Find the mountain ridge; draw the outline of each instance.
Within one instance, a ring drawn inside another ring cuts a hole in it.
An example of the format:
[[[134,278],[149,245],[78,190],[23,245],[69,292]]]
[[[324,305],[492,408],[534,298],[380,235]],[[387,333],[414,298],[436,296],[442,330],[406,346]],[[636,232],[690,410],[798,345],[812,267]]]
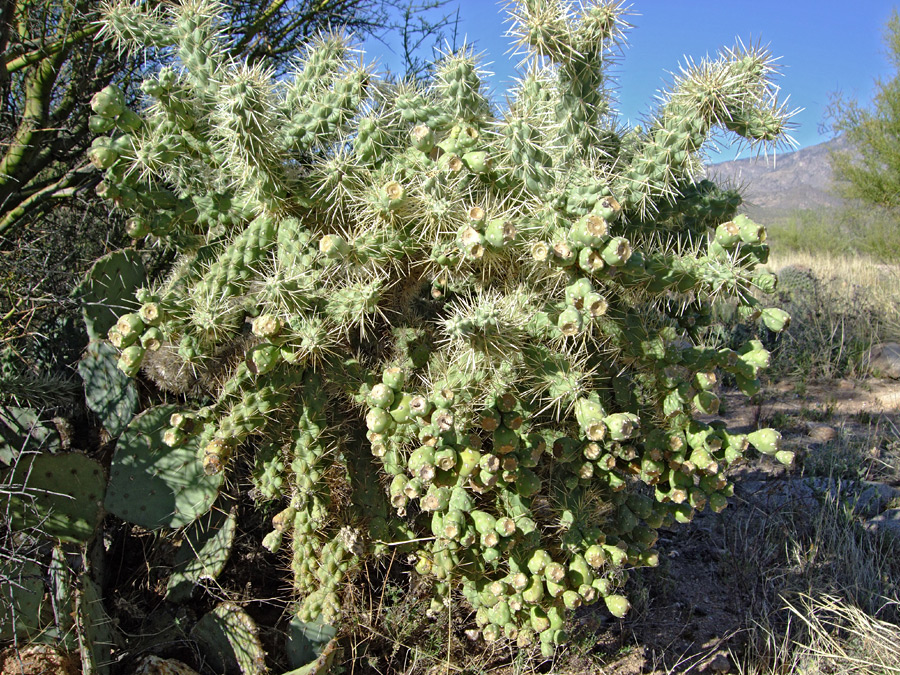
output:
[[[829,158],[832,151],[844,151],[850,146],[842,136],[822,143],[774,156],[763,156],[717,163],[707,166],[707,177],[722,186],[735,187],[740,191],[744,199],[743,209],[753,218],[773,217],[799,209],[839,208],[846,202],[837,192]]]

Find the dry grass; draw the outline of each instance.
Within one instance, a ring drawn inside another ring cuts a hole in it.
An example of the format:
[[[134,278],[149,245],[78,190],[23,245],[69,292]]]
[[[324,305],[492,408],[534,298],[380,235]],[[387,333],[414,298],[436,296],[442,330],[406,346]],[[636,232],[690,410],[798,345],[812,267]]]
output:
[[[767,268],[777,274],[778,270],[790,266],[806,267],[814,271],[838,300],[865,297],[881,314],[886,338],[895,339],[900,336],[900,264],[884,264],[865,256],[835,256],[802,252],[779,252],[771,256]]]
[[[787,252],[772,257],[766,268],[776,273],[787,267],[810,269],[819,281],[817,292],[787,301],[781,293],[763,299],[764,303],[781,305],[792,314],[793,321],[788,330],[768,345],[774,356],[770,377],[792,376],[806,380],[866,376],[873,347],[883,342],[900,341],[900,265],[881,264],[873,259],[860,256],[836,256],[799,252]]]
[[[768,634],[768,646],[773,662],[763,666],[757,664],[739,668],[742,675],[768,675],[772,673],[802,673],[811,675],[822,673],[857,673],[861,675],[886,675],[890,673],[900,673],[900,626],[874,617],[847,602],[845,598],[832,595],[799,595],[794,603],[786,601],[784,607],[789,614],[787,626],[781,635]]]
[[[750,598],[747,649],[732,657],[742,675],[854,673],[880,675],[900,672],[900,542],[894,537],[866,532],[850,505],[854,500],[838,493],[823,496],[821,508],[814,514],[802,507],[788,507],[770,515],[751,514],[744,519],[741,531],[735,531],[730,547],[735,581],[746,589]]]

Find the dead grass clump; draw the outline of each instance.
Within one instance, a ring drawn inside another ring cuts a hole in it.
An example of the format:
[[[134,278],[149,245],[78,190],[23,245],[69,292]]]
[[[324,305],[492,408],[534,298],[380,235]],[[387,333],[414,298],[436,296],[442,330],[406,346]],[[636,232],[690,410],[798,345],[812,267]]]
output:
[[[900,557],[896,540],[866,532],[841,494],[827,494],[814,516],[804,506],[786,507],[774,513],[745,515],[740,531],[729,541],[731,568],[735,582],[744,589],[744,596],[751,599],[747,610],[749,635],[745,652],[733,657],[744,675],[786,673],[893,673],[897,671],[900,645]],[[889,647],[882,644],[889,637]]]
[[[900,339],[900,266],[884,264],[859,256],[835,256],[795,252],[772,257],[767,268],[776,273],[789,268],[810,270],[817,281],[814,293],[794,292],[785,308],[792,314],[792,324],[777,346],[772,373],[827,378],[863,376],[867,373],[871,350],[878,343]]]

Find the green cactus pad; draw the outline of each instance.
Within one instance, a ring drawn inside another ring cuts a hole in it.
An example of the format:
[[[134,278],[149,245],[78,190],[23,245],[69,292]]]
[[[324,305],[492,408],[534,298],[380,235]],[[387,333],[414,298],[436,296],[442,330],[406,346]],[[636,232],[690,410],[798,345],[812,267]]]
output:
[[[191,631],[191,637],[199,644],[201,651],[215,671],[227,675],[239,673],[243,675],[263,675],[268,672],[265,663],[265,653],[259,640],[258,629],[255,623],[239,605],[226,601],[201,618]]]
[[[334,626],[320,621],[312,622],[303,622],[296,616],[290,621],[285,651],[289,664],[294,670],[285,675],[316,675],[327,672],[333,660],[336,649],[336,642],[335,638],[337,630]]]
[[[36,637],[42,628],[40,615],[44,592],[43,571],[40,565],[29,559],[18,559],[14,557],[1,556],[0,561],[0,576],[4,581],[0,595],[0,640],[11,640],[17,637],[26,639]]]
[[[60,445],[60,439],[57,430],[47,423],[41,421],[38,412],[32,409],[0,405],[0,462],[8,466],[12,465],[22,453],[38,451],[52,452],[58,449]]]
[[[37,455],[27,455],[20,458],[7,480],[12,485],[21,486],[22,493],[11,496],[9,504],[11,521],[14,529],[28,529],[32,528],[63,541],[85,542],[91,539],[103,515],[103,503],[106,481],[102,465],[78,452],[53,455],[44,453]]]
[[[104,608],[102,589],[89,572],[80,574],[78,579],[75,606],[77,630],[83,673],[96,673],[96,675],[109,675],[114,659],[113,655],[120,637],[115,631],[114,623]]]
[[[120,436],[138,409],[138,394],[135,382],[121,371],[116,365],[119,357],[116,349],[106,342],[92,341],[78,364],[78,371],[84,383],[86,401],[90,409],[98,415],[105,429],[114,437]]]
[[[222,475],[205,475],[198,457],[198,437],[192,437],[179,447],[171,448],[163,443],[163,434],[169,429],[171,415],[180,409],[172,404],[151,408],[132,420],[118,441],[110,469],[110,477],[105,503],[108,511],[129,522],[150,529],[161,527],[177,528],[187,525],[209,510],[216,498],[223,479]]]
[[[175,566],[167,584],[166,599],[173,602],[180,602],[189,598],[195,585],[204,579],[215,580],[224,568],[231,553],[236,527],[236,519],[234,511],[227,513],[214,508],[207,514],[194,521],[185,534],[175,558]]]
[[[94,340],[105,339],[109,329],[114,326],[121,315],[139,308],[134,299],[135,290],[146,282],[146,270],[139,253],[131,248],[111,253],[97,260],[88,272],[84,280],[73,293],[81,300],[83,314],[89,338]]]

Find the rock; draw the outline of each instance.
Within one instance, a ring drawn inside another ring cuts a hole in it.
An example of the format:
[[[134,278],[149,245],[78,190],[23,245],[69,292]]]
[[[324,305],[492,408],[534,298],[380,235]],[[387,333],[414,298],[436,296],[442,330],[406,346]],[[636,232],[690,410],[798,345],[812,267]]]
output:
[[[76,675],[79,671],[74,660],[70,656],[54,647],[47,645],[33,644],[19,648],[9,647],[0,654],[0,672],[9,675]]]
[[[885,511],[879,515],[868,520],[865,524],[866,529],[877,534],[889,534],[900,539],[900,508],[896,508]]]
[[[874,376],[887,377],[893,379],[900,379],[900,344],[893,342],[889,342],[874,346],[871,352],[869,366],[869,370]]]
[[[147,655],[140,663],[134,673],[134,675],[197,675],[196,671],[180,661],[173,659],[166,659],[153,655]]]
[[[785,480],[773,480],[763,481],[757,480],[737,481],[734,486],[739,496],[763,510],[770,512],[790,507],[814,510],[820,508],[824,494],[840,495],[842,501],[853,508],[855,512],[865,517],[877,516],[892,500],[900,499],[900,490],[882,483],[863,481],[842,481],[821,477],[808,477]]]
[[[813,443],[822,444],[828,443],[835,440],[837,437],[837,430],[827,425],[817,424],[809,428],[808,437]]]
[[[900,410],[900,392],[896,391],[886,391],[877,395],[877,401],[883,411],[895,411]]]
[[[807,511],[817,509],[820,505],[813,488],[803,480],[778,480],[758,481],[754,480],[735,483],[735,488],[740,497],[767,512],[772,512],[788,508],[801,508]]]
[[[887,505],[893,501],[900,499],[900,489],[881,483],[865,481],[860,484],[860,489],[855,507],[856,511],[864,515],[875,515],[881,513]]]
[[[730,673],[732,668],[729,657],[723,653],[719,653],[710,661],[706,669],[707,672],[720,673]]]

